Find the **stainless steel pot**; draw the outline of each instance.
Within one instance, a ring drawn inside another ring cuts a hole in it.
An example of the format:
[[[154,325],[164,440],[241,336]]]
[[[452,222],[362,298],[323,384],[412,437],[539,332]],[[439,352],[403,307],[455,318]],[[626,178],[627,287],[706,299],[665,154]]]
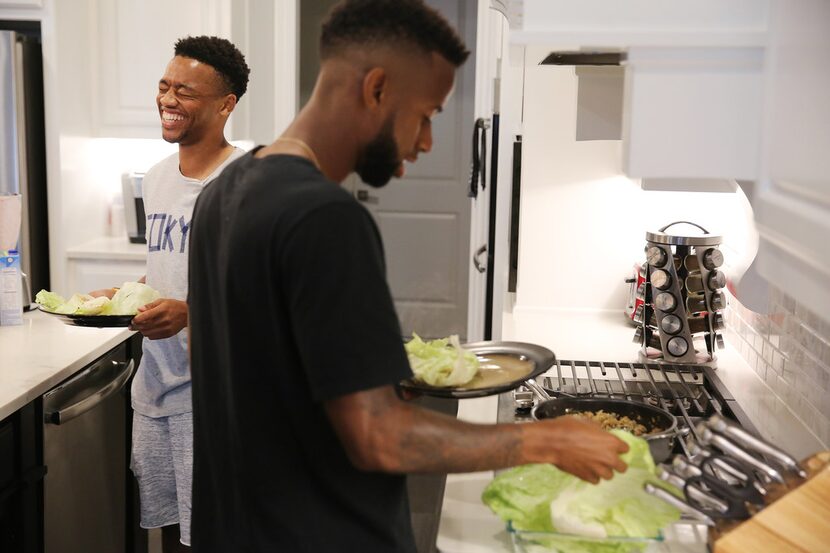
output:
[[[551,397],[545,389],[532,380],[528,380],[525,384],[534,391],[541,401],[533,408],[531,414],[537,420],[553,418],[581,411],[595,412],[601,410],[630,418],[645,426],[648,432],[642,436],[647,442],[654,461],[658,463],[668,460],[671,456],[675,438],[684,433],[678,430],[678,425],[675,417],[663,409],[645,404],[619,399],[584,397]]]

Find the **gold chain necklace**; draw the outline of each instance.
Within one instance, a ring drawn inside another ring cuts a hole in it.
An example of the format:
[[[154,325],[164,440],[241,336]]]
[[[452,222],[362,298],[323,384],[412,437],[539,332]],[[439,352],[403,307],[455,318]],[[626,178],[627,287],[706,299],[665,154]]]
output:
[[[319,162],[314,152],[308,144],[301,140],[296,138],[286,137],[279,137],[274,141],[279,142],[287,142],[295,145],[301,148],[308,156],[310,160],[318,170],[321,170]]]

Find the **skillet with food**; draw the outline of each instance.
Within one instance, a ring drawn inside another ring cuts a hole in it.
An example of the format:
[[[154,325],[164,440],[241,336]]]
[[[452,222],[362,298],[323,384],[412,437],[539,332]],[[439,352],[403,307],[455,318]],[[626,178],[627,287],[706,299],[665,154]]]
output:
[[[532,417],[538,420],[554,418],[561,416],[572,415],[583,417],[603,425],[606,429],[619,428],[631,431],[634,435],[639,435],[647,441],[655,463],[663,462],[671,457],[675,437],[680,434],[676,418],[664,409],[633,401],[609,398],[577,397],[559,397],[553,398],[533,380],[526,384],[542,399],[532,410]]]

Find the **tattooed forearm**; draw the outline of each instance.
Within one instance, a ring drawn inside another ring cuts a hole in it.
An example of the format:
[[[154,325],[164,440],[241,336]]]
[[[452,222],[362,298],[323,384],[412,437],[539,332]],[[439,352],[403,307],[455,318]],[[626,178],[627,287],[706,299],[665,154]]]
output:
[[[397,446],[401,452],[406,452],[401,457],[400,472],[471,472],[503,468],[515,465],[521,462],[521,429],[519,425],[508,425],[486,426],[462,422],[454,418],[434,412],[413,408],[409,414],[412,424],[405,424],[396,441]]]
[[[483,425],[469,423],[401,401],[389,386],[347,395],[327,402],[325,406],[330,421],[351,461],[361,470],[400,473],[456,473],[499,469],[521,464],[539,462],[551,463],[582,478],[594,482],[601,478],[610,478],[614,470],[625,470],[625,465],[618,456],[628,448],[624,443],[594,424],[571,417],[566,417],[518,425]]]

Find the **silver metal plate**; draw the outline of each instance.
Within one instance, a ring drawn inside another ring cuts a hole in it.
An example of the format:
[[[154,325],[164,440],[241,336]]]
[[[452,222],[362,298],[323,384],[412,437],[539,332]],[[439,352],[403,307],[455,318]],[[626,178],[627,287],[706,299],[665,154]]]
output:
[[[431,396],[461,399],[465,398],[484,397],[515,389],[528,379],[537,377],[547,371],[556,361],[554,353],[548,349],[535,344],[519,342],[483,341],[461,345],[463,348],[472,352],[481,360],[485,360],[492,356],[508,356],[528,363],[528,370],[517,374],[505,373],[504,378],[492,379],[484,385],[477,384],[478,376],[466,385],[457,387],[436,387],[411,379],[404,380],[398,385],[403,389]],[[483,367],[480,374],[491,369]]]

